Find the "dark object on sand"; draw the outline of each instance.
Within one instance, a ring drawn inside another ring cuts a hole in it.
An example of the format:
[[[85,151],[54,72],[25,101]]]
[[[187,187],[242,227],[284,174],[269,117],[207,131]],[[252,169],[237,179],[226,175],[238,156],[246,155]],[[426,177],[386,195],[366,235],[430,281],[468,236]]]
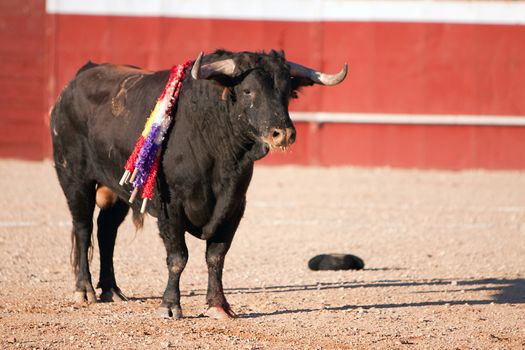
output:
[[[313,257],[308,263],[308,267],[312,270],[359,270],[364,268],[364,263],[362,259],[354,255],[348,254],[323,254]]]

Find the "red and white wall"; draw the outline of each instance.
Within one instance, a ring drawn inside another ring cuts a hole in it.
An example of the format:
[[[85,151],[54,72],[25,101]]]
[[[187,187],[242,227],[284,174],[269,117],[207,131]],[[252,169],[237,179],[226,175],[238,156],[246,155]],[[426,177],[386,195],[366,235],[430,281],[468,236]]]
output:
[[[0,53],[10,51],[8,70],[2,74],[0,105],[9,115],[7,125],[31,125],[26,134],[2,130],[0,145],[0,156],[18,156],[34,158],[49,156],[50,150],[46,129],[47,111],[63,86],[87,60],[132,64],[152,69],[162,69],[194,57],[200,52],[223,48],[234,50],[255,50],[284,49],[288,59],[329,72],[339,71],[345,61],[349,63],[349,74],[344,83],[334,87],[314,87],[306,89],[290,108],[298,130],[298,140],[289,154],[274,154],[262,162],[276,164],[354,165],[457,169],[470,168],[506,169],[525,169],[525,1],[416,1],[294,0],[217,1],[165,0],[98,0],[82,1],[60,0],[0,0],[0,6],[10,11],[0,13],[0,24],[11,15],[27,14],[31,19],[22,16],[12,20],[10,35],[0,34]],[[31,92],[34,103],[27,103],[26,84]],[[19,53],[28,62],[24,65],[14,58]]]

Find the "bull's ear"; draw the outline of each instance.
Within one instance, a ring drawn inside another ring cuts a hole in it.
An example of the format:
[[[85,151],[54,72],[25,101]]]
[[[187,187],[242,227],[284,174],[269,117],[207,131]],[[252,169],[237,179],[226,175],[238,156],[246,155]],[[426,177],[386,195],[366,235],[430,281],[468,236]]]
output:
[[[221,98],[222,101],[226,101],[231,100],[232,102],[236,102],[236,97],[235,92],[233,88],[228,86],[224,86],[222,91]]]

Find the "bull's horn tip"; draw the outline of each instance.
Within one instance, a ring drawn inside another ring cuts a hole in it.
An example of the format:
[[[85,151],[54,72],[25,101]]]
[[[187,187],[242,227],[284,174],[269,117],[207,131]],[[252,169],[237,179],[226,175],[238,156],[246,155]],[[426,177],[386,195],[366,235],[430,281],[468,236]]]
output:
[[[200,51],[200,52],[193,64],[192,70],[191,71],[191,75],[195,80],[199,79],[200,68],[203,55],[204,55],[203,51]]]
[[[345,62],[342,70],[342,72],[344,72],[345,77],[348,71],[348,64],[346,63]]]
[[[348,72],[348,64],[346,63],[344,63],[344,65],[341,71],[335,75],[338,77],[335,81],[333,85],[336,85],[343,81],[346,77]]]

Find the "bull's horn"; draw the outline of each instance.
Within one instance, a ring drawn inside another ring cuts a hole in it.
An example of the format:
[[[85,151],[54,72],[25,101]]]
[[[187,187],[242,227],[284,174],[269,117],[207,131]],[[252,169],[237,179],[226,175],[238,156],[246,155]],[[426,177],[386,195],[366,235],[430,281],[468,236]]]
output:
[[[218,61],[203,65],[201,65],[202,58],[203,56],[203,52],[200,52],[192,67],[191,74],[194,79],[206,79],[215,75],[220,74],[231,76],[235,69],[235,62],[231,59],[227,59]]]
[[[313,82],[317,84],[328,85],[336,85],[342,82],[345,78],[347,74],[347,65],[345,62],[343,69],[339,73],[333,74],[328,74],[321,72],[315,70],[301,65],[293,62],[288,61],[291,76],[298,77],[308,78]]]
[[[201,64],[202,59],[203,55],[203,52],[201,51],[198,56],[194,62],[191,72],[192,77],[196,80],[200,78],[200,73],[199,75]]]

